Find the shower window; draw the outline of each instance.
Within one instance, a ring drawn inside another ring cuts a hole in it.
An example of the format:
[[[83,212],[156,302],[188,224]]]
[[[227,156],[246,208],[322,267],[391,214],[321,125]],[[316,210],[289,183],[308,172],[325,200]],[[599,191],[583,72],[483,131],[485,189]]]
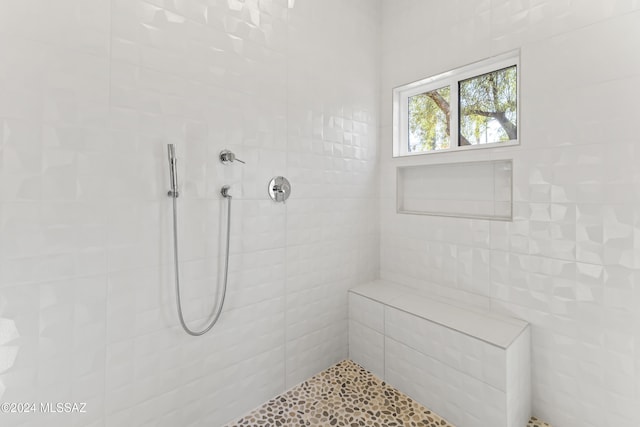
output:
[[[450,97],[450,87],[446,86],[442,88],[418,94],[408,97],[408,123],[409,127],[408,142],[408,148],[409,152],[431,151],[450,148],[450,117],[448,105]]]
[[[447,72],[396,88],[393,93],[393,156],[402,156],[429,153],[455,151],[494,146],[514,145],[519,143],[518,127],[519,123],[519,80],[518,76],[519,52],[516,51]]]

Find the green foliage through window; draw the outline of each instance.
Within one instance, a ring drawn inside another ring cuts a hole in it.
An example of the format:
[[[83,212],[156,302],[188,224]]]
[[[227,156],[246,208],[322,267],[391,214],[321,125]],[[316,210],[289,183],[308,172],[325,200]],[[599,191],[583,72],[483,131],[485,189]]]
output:
[[[413,152],[430,151],[449,148],[450,140],[450,111],[449,107],[450,91],[450,87],[447,86],[442,88],[413,96],[408,98],[409,106],[409,152]]]
[[[500,143],[517,144],[519,119],[518,110],[518,53],[514,51],[402,86],[394,89],[394,156],[428,152],[455,150],[469,146]]]
[[[508,141],[517,139],[517,81],[516,66],[506,68],[464,80],[459,82],[459,109],[460,113],[459,130],[459,145],[473,145]]]

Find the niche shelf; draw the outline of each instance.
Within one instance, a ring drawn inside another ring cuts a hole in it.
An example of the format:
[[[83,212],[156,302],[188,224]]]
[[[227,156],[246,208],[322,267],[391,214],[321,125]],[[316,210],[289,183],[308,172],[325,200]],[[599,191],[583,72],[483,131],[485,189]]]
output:
[[[397,167],[397,212],[401,214],[414,214],[508,221],[512,221],[512,179],[513,166],[511,158],[504,160],[496,160],[422,165]]]

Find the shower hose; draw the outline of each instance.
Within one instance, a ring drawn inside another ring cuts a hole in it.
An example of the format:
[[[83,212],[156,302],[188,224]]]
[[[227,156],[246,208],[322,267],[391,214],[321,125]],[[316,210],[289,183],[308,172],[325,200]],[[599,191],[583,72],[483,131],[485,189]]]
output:
[[[225,300],[227,288],[228,269],[229,261],[230,231],[231,206],[232,196],[228,194],[223,195],[227,200],[226,237],[224,267],[223,284],[220,302],[214,311],[213,316],[205,328],[199,331],[195,331],[189,328],[184,319],[181,302],[180,283],[179,265],[178,244],[178,230],[177,207],[177,197],[173,197],[173,235],[175,283],[177,310],[180,323],[185,332],[192,336],[201,336],[211,330],[218,320],[221,314]]]

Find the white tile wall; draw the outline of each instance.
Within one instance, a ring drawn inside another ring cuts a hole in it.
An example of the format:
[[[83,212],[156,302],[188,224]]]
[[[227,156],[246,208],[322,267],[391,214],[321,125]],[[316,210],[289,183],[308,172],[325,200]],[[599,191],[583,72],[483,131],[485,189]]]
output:
[[[397,211],[404,214],[424,214],[470,218],[477,218],[503,220],[510,220],[512,216],[512,165],[510,160],[498,160],[489,162],[475,162],[432,164],[397,168]]]
[[[383,304],[352,292],[349,292],[348,299],[349,321],[349,358],[380,377],[384,379],[384,363],[385,309]]]
[[[349,359],[357,363],[380,378],[384,379],[384,335],[350,318],[349,323]]]
[[[379,3],[366,0],[299,1],[289,10],[287,0],[185,0],[108,0],[0,1],[0,375],[0,401],[86,401],[88,413],[75,417],[0,414],[0,424],[68,426],[221,425],[347,355],[347,289],[378,276],[378,193]],[[217,193],[221,185],[230,183],[234,197],[228,301],[219,324],[206,336],[196,340],[181,332],[176,317],[171,263],[170,202],[167,196],[166,143],[176,143],[182,191],[179,202],[184,310],[189,323],[200,325],[211,310],[216,291],[212,284],[220,274],[224,208]],[[274,175],[286,175],[292,182],[293,194],[286,205],[271,203],[266,194],[267,181]],[[216,158],[222,148],[233,149],[247,165],[222,166]]]
[[[507,380],[506,387],[510,392],[507,396],[507,419],[508,425],[526,425],[530,417],[532,404],[531,369],[531,328],[527,328],[519,338],[507,352]]]
[[[379,302],[357,294],[350,292],[348,297],[349,311],[349,318],[354,320],[372,329],[377,332],[384,333],[385,318],[384,315],[384,305]]]
[[[400,282],[428,292],[455,298],[523,318],[532,324],[533,413],[557,426],[640,425],[640,373],[638,329],[639,210],[637,103],[640,91],[640,9],[637,1],[518,1],[504,0],[436,2],[400,0],[383,2],[381,113],[381,278]],[[521,146],[395,160],[391,158],[391,88],[516,48],[521,48]],[[514,164],[514,221],[509,223],[397,215],[395,211],[395,175],[397,166],[490,159],[512,157]],[[489,283],[474,282],[476,268]],[[425,17],[440,17],[424,25]]]
[[[425,298],[412,289],[401,285],[378,280],[349,290],[349,354],[352,359],[447,419],[461,426],[509,426],[518,427],[526,425],[531,415],[530,328],[521,320],[478,311],[470,308]]]
[[[506,411],[506,401],[504,397],[504,393],[493,387],[446,365],[404,344],[389,338],[385,338],[385,380],[390,384],[405,392],[420,402],[429,402],[429,407],[437,413],[447,414],[447,420],[453,424],[461,426],[480,427],[491,425],[504,425],[504,415]],[[487,403],[494,402],[494,406]]]
[[[385,307],[385,321],[386,326],[385,335],[399,342],[410,344],[418,351],[465,374],[473,377],[499,390],[506,391],[506,372],[504,368],[507,364],[506,358],[507,352],[495,346],[429,321],[418,321],[414,315],[393,308]]]
[[[639,425],[636,407],[640,401],[638,294],[640,190],[636,100],[640,97],[640,4],[636,1],[563,1],[461,0],[452,2],[300,0],[290,10],[284,0],[190,0],[179,2],[156,0],[0,0],[0,320],[0,399],[86,399],[92,412],[70,422],[79,425],[221,423],[348,354],[346,288],[380,276],[483,307],[490,307],[526,319],[533,325],[534,413],[562,426]],[[514,159],[514,222],[506,223],[421,217],[399,218],[394,210],[395,167],[430,159],[390,160],[391,87],[515,48],[522,49],[522,146],[508,149],[442,154],[439,161]],[[201,340],[191,340],[178,330],[173,305],[165,144],[177,143],[183,195],[180,199],[185,308],[194,323],[206,315],[218,266],[221,207],[216,193],[223,182],[233,185],[235,197],[230,290],[227,310],[215,332]],[[271,205],[263,193],[267,180],[278,173],[290,177],[295,191],[287,205]],[[232,148],[248,165],[224,167],[215,161],[218,150]],[[3,425],[38,425],[40,418],[3,418]],[[47,418],[47,425],[68,425],[71,418]],[[426,24],[424,16],[446,17]]]

